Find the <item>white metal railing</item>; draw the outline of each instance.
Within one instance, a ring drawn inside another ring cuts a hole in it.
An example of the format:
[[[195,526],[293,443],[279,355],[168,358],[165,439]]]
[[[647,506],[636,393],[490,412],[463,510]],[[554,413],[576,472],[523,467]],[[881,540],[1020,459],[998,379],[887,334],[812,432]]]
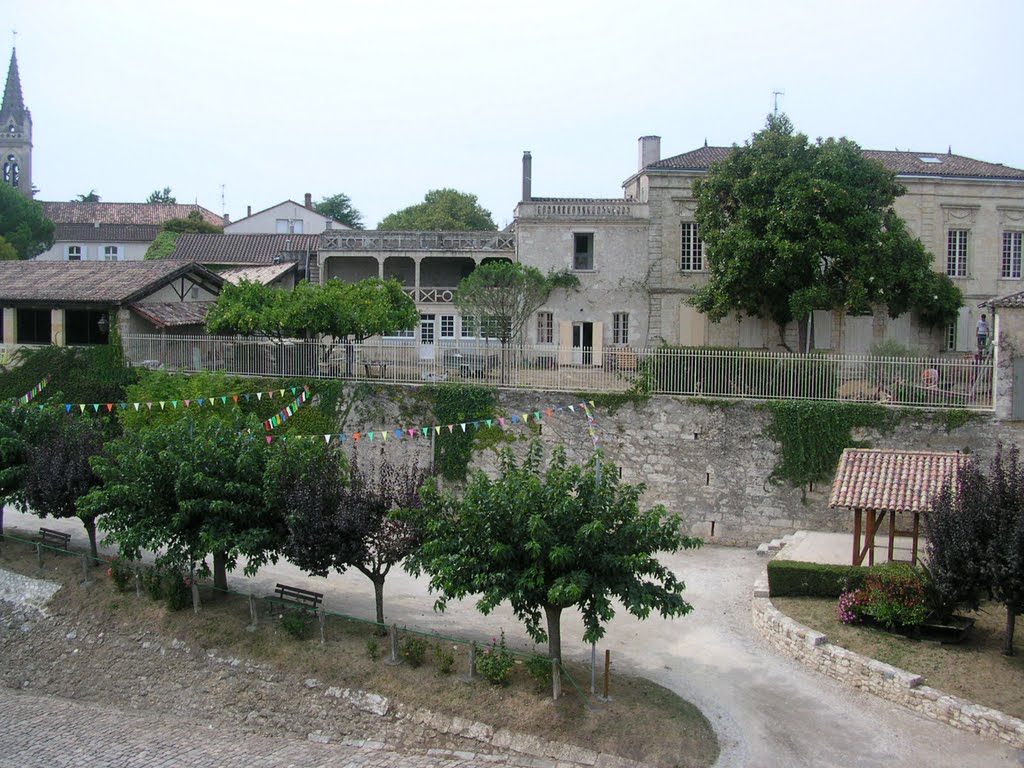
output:
[[[222,337],[125,334],[122,339],[126,359],[135,365],[186,371],[217,370],[243,375],[331,378],[409,383],[464,380],[511,388],[577,392],[622,392],[634,387],[654,393],[708,398],[838,400],[868,401],[891,405],[993,411],[994,367],[991,358],[955,357],[888,358],[865,356],[810,355],[701,348],[627,348],[586,349],[545,346],[514,346],[504,351],[496,340],[444,338],[426,346],[417,338],[384,339],[359,343],[291,340],[279,343],[253,337]]]

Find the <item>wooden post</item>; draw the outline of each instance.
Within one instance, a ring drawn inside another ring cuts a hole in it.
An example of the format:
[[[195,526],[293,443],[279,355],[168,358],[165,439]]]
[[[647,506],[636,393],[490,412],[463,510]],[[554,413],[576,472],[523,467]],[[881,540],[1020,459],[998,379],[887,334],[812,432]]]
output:
[[[81,557],[81,561],[83,577],[82,586],[86,586],[90,583],[88,575],[88,570],[87,557],[84,553]]]
[[[562,693],[561,688],[561,679],[559,663],[557,659],[553,658],[551,659],[552,675],[552,682],[553,700],[558,701],[561,697]]]
[[[474,681],[476,657],[476,641],[470,642],[468,671],[465,679],[467,683]]]
[[[136,596],[137,598],[141,597],[141,573],[137,566],[135,572],[135,582]]]
[[[322,606],[317,611],[319,620],[320,638],[320,643],[322,646],[326,644],[326,613]]]
[[[854,520],[853,547],[852,565],[856,566],[861,564],[862,560],[862,555],[860,549],[861,526],[862,520],[862,510],[858,507],[855,511]]]
[[[893,562],[894,552],[895,526],[895,512],[890,509],[889,514],[888,550],[888,561]]]
[[[603,683],[603,699],[608,700],[609,698],[610,670],[610,650],[606,649],[605,654],[604,685]]]
[[[42,562],[42,546],[41,542],[37,542],[36,548],[37,558],[37,563],[39,570],[42,570],[43,565]]]
[[[912,564],[916,565],[918,561],[919,535],[920,525],[920,513],[915,511],[913,521],[912,546]]]
[[[398,638],[397,625],[393,624],[392,625],[389,630],[389,634],[391,653],[391,658],[385,663],[392,665],[397,665],[401,663],[398,653]]]
[[[191,583],[191,591],[193,607],[195,613],[198,613],[200,609],[200,600],[198,586],[193,577]]]
[[[258,625],[258,614],[255,595],[254,593],[250,592],[248,598],[251,620],[250,628],[255,629]]]

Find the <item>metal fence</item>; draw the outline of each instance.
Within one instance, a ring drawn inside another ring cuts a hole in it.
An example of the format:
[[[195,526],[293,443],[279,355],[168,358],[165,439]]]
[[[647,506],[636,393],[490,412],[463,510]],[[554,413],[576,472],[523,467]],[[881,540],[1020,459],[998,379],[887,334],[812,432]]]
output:
[[[289,340],[278,342],[248,337],[179,336],[130,334],[122,337],[126,357],[133,365],[182,371],[219,370],[238,375],[352,379],[376,382],[417,383],[462,380],[509,388],[574,392],[623,392],[630,390],[708,398],[767,400],[783,399],[871,401],[891,405],[993,411],[994,367],[992,357],[888,357],[790,354],[747,350],[696,348],[617,348],[600,350],[546,346],[515,346],[504,349],[494,340],[442,338],[427,346],[412,337],[360,343]]]

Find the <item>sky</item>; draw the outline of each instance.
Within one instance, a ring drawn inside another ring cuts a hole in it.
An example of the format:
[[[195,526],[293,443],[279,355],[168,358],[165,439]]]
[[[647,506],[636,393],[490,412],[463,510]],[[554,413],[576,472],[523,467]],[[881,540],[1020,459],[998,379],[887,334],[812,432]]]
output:
[[[621,183],[637,170],[638,136],[660,135],[663,158],[709,145],[741,144],[762,127],[775,98],[798,130],[812,137],[846,136],[866,148],[955,153],[1023,169],[1024,0],[925,1],[699,0],[495,2],[481,0],[276,2],[223,0],[159,2],[0,0],[7,52],[15,39],[24,97],[33,119],[33,181],[42,200],[68,200],[94,189],[108,202],[144,201],[151,191],[169,186],[179,202],[195,202],[236,219],[283,201],[346,193],[371,228],[387,214],[421,201],[427,190],[448,187],[475,194],[500,227],[510,222],[521,192],[521,152],[532,151],[534,197],[622,197]]]

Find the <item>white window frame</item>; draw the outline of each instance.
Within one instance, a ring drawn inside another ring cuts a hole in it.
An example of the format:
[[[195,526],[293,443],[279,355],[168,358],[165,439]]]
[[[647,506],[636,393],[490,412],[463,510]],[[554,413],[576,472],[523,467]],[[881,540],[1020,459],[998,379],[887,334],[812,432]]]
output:
[[[471,315],[463,315],[459,320],[459,339],[475,339],[476,335],[477,325],[476,318]]]
[[[681,239],[680,272],[705,272],[704,243],[700,238],[698,224],[694,222],[681,222]]]
[[[616,346],[625,346],[629,344],[629,312],[617,312],[613,314],[613,324],[612,343]]]
[[[445,339],[451,339],[455,338],[455,315],[440,315],[438,325],[438,338]]]
[[[596,240],[594,232],[572,232],[572,271],[578,271],[587,272],[595,270],[595,242]],[[586,238],[589,245],[588,251],[581,251],[577,250],[578,238]]]
[[[1001,279],[1021,279],[1022,273],[1022,251],[1024,251],[1024,231],[1003,231],[1002,243]]]
[[[121,246],[108,244],[106,245],[102,245],[100,249],[100,255],[102,256],[102,260],[107,261],[121,261]]]
[[[86,251],[85,246],[78,244],[65,245],[64,259],[68,261],[84,261],[86,258]],[[72,258],[72,249],[77,249],[76,258]]]
[[[946,272],[947,276],[957,278],[967,278],[969,274],[970,229],[957,229],[947,230],[947,257]]]
[[[554,319],[553,312],[547,311],[542,311],[537,313],[537,320],[536,339],[538,344],[554,344]]]

